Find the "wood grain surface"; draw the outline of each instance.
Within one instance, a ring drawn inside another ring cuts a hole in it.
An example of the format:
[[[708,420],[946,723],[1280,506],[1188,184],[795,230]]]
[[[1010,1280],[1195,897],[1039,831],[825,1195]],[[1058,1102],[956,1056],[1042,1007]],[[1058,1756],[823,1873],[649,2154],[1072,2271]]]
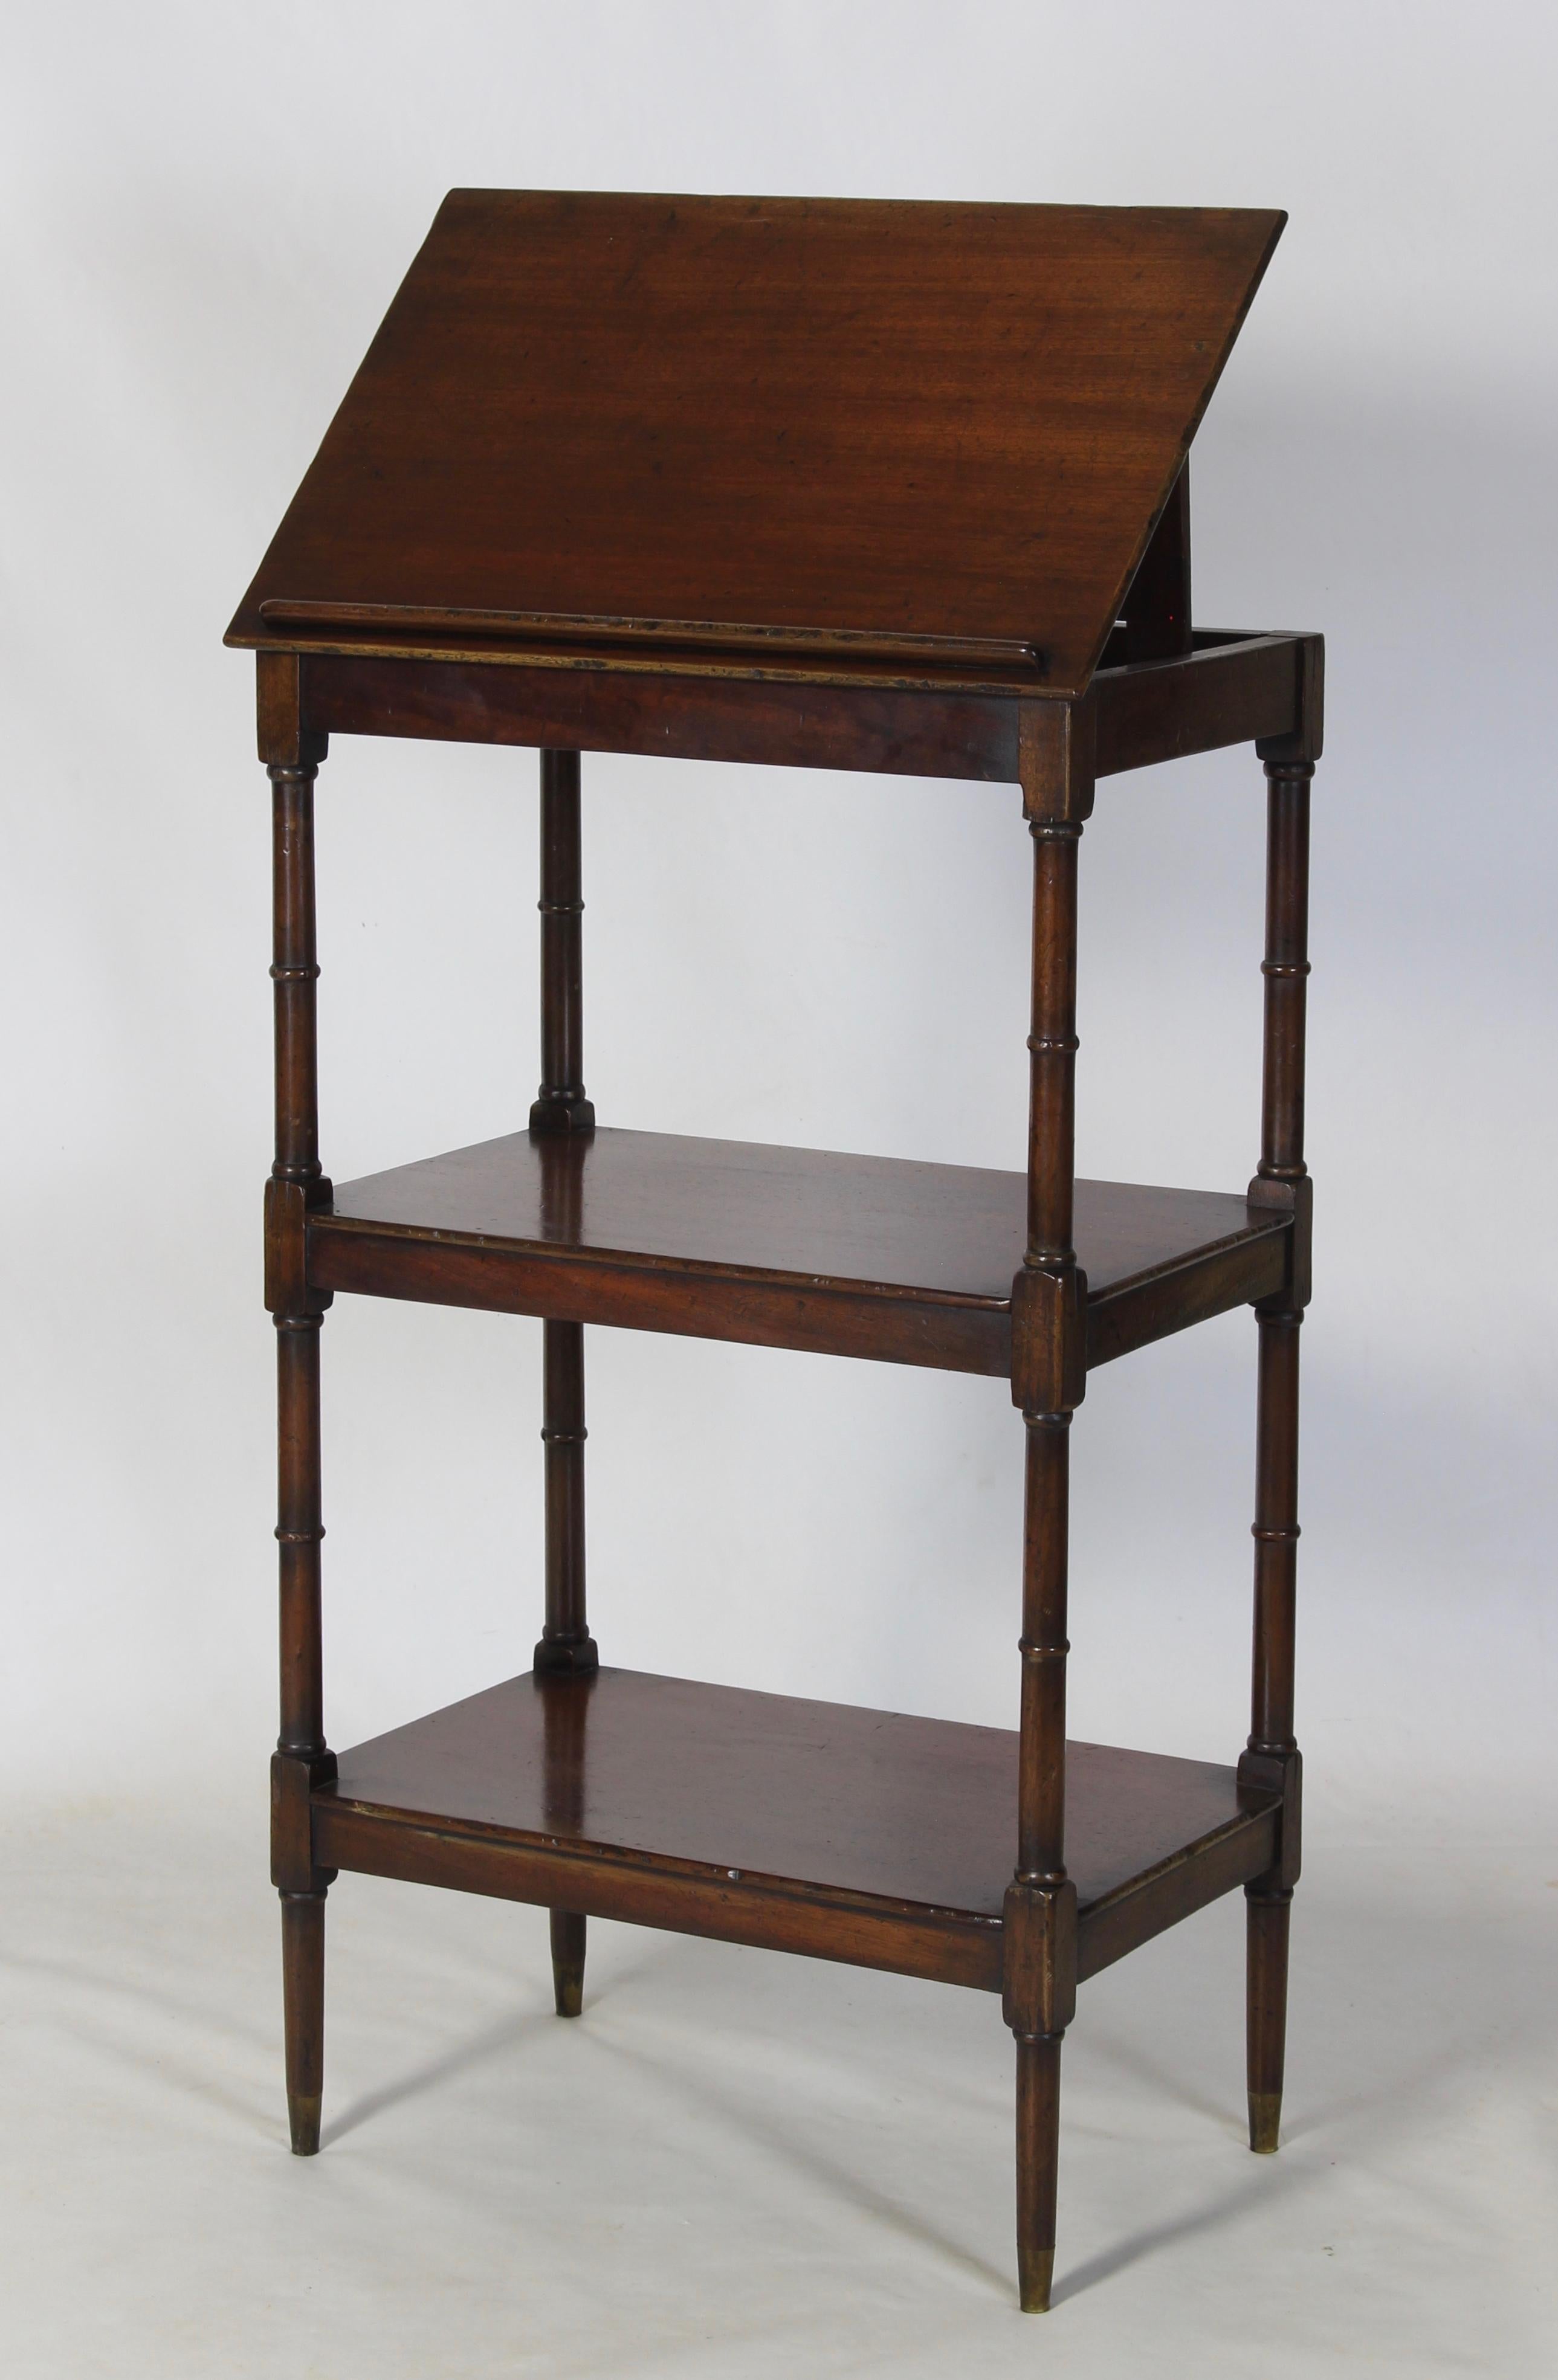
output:
[[[309,1279],[319,1290],[340,1290],[818,1350],[1004,1376],[1010,1367],[1012,1285],[1025,1249],[1026,1177],[1016,1172],[601,1128],[587,1135],[512,1135],[335,1187],[333,1206],[309,1215]],[[1284,1280],[1289,1218],[1226,1194],[1083,1181],[1075,1189],[1078,1256],[1089,1283],[1089,1361],[1100,1362],[1277,1288]]]
[[[339,1755],[339,1776],[315,1800],[382,1815],[617,1852],[891,1901],[903,1907],[999,1918],[1011,1872],[1016,1817],[1018,1736],[1011,1731],[764,1694],[603,1667],[592,1679],[521,1676]],[[1177,1858],[1187,1848],[1245,1820],[1233,1767],[1075,1742],[1068,1746],[1068,1862],[1084,1908]]]
[[[1097,662],[1283,224],[1273,211],[1074,207],[456,190],[447,197],[232,625],[232,642],[297,644],[343,632],[518,642],[578,636],[752,656],[773,651],[1018,666],[1044,694],[1078,693]]]
[[[890,1294],[898,1289],[1005,1302],[1024,1252],[1027,1179],[1020,1172],[601,1127],[589,1135],[553,1138],[519,1133],[335,1186],[333,1208],[310,1219],[321,1232],[366,1225],[442,1237],[517,1242],[727,1269],[851,1282]],[[1092,1288],[1101,1291],[1223,1244],[1281,1229],[1272,1216],[1249,1210],[1244,1196],[1082,1180],[1077,1184],[1077,1251]]]

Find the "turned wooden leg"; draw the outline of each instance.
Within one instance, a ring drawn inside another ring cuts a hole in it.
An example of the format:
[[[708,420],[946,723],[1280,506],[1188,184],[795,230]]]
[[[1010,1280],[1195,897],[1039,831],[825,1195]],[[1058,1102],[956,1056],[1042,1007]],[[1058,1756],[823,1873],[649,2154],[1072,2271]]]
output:
[[[325,1891],[281,1894],[286,2088],[292,2152],[299,2155],[312,2155],[319,2149],[323,2088]]]
[[[1258,1310],[1259,1345],[1251,1730],[1239,1769],[1241,1782],[1282,1797],[1277,1861],[1270,1873],[1247,1886],[1247,2073],[1250,2150],[1261,2155],[1277,2151],[1284,2084],[1290,1909],[1300,1864],[1301,1761],[1294,1734],[1300,1330],[1309,1293],[1310,1188],[1303,1156],[1309,794],[1314,764],[1284,752],[1268,753],[1268,848],[1262,1150],[1250,1200],[1283,1207],[1292,1215],[1290,1277],[1286,1287]]]
[[[1301,1763],[1292,1731],[1296,1603],[1298,1356],[1299,1314],[1260,1314],[1253,1655],[1252,1730],[1240,1767],[1241,1780],[1284,1795],[1277,1867],[1247,1887],[1247,2064],[1250,2147],[1269,2155],[1278,2147],[1284,2071],[1290,1909],[1299,1865]]]
[[[296,2155],[313,2155],[319,2145],[323,2078],[324,1892],[335,1871],[314,1865],[311,1829],[311,1791],[335,1775],[335,1760],[324,1744],[321,1706],[321,1666],[319,1317],[277,1318],[279,1438],[281,1729],[272,1776],[272,1873],[281,1893],[286,2087],[292,2146]]]
[[[581,1175],[578,1152],[593,1131],[594,1114],[582,1080],[582,930],[579,754],[550,749],[541,755],[541,1033],[542,1078],[530,1113],[529,1131],[543,1141],[543,1208],[561,1237],[578,1232]],[[583,1329],[576,1323],[548,1319],[543,1326],[545,1488],[545,1620],[533,1659],[536,1678],[587,1680],[598,1669],[598,1654],[586,1617],[584,1461],[585,1427]],[[587,1925],[583,1913],[553,1910],[550,1927],[555,2008],[561,2017],[581,2013]],[[570,1735],[583,1716],[571,1703],[548,1710],[547,1739]],[[561,1828],[577,1822],[578,1813],[560,1808],[554,1814]]]
[[[1061,2045],[1075,2010],[1077,1963],[1077,1888],[1065,1871],[1065,1704],[1070,1427],[1084,1378],[1079,1318],[1084,1293],[1073,1245],[1077,860],[1080,821],[1090,801],[1090,785],[1023,778],[1034,852],[1028,1245],[1013,1290],[1013,1398],[1022,1411],[1026,1439],[1016,1863],[1003,1910],[1003,2008],[1016,2045],[1016,2239],[1020,2305],[1025,2312],[1048,2311],[1054,2261]]]
[[[335,1871],[315,1867],[312,1850],[311,1794],[336,1773],[323,1733],[322,1660],[320,1337],[326,1295],[311,1291],[307,1280],[306,1220],[309,1208],[330,1196],[318,1157],[313,831],[314,752],[298,735],[295,713],[279,698],[261,713],[287,756],[269,763],[273,792],[275,1157],[266,1196],[266,1303],[276,1325],[277,1366],[280,1731],[272,1767],[272,1874],[281,1896],[286,2088],[292,2148],[302,2156],[318,2152],[323,2085],[324,1899]],[[267,657],[262,656],[262,689],[266,685]]]
[[[1077,1888],[1065,1875],[1063,1859],[1065,1753],[1065,1604],[1069,1414],[1028,1415],[1022,1704],[1019,1754],[1019,1859],[1004,1903],[1004,2010],[1016,2046],[1016,2201],[1019,2294],[1024,2312],[1048,2310],[1054,2253],[1061,2045],[1076,2004]]]
[[[1247,1888],[1247,2059],[1250,2149],[1257,2154],[1272,2154],[1278,2149],[1284,2078],[1290,1908],[1293,1895],[1290,1889],[1263,1890],[1259,1885]]]
[[[1299,1864],[1301,1762],[1292,1732],[1296,1605],[1298,1352],[1300,1315],[1293,1312],[1261,1314],[1258,1440],[1252,1735],[1240,1765],[1240,1778],[1284,1794],[1278,1866],[1247,1887],[1247,2073],[1250,2148],[1262,2155],[1278,2148],[1284,2075],[1290,1911]]]
[[[1024,2312],[1049,2311],[1054,2258],[1058,2162],[1060,2065],[1063,2034],[1016,2039],[1016,2135],[1017,2252],[1020,2305]]]

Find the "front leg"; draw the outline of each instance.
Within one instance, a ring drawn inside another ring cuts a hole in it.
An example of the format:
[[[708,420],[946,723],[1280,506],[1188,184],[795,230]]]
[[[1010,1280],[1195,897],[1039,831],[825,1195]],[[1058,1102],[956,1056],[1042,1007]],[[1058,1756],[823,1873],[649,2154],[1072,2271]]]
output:
[[[1017,1872],[1004,1897],[1004,2014],[1016,2037],[1017,2256],[1022,2310],[1048,2310],[1054,2259],[1061,2043],[1075,2009],[1077,1972],[1077,1895],[1064,1867],[1065,1690],[1069,1414],[1027,1415],[1024,1631],[1019,1777],[1019,1852]]]

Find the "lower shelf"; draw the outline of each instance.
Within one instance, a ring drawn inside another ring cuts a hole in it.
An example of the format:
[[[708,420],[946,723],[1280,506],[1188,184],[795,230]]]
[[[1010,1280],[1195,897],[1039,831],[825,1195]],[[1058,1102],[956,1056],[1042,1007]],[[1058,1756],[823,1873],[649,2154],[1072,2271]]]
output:
[[[519,1677],[342,1754],[337,1779],[313,1794],[313,1852],[319,1865],[382,1875],[994,1989],[1001,1986],[1003,1900],[1014,1860],[1017,1779],[1016,1733],[606,1669],[591,1679]],[[1067,1865],[1079,1889],[1080,1971],[1084,1977],[1272,1864],[1276,1842],[1276,1798],[1239,1792],[1233,1768],[1080,1742],[1067,1745]]]

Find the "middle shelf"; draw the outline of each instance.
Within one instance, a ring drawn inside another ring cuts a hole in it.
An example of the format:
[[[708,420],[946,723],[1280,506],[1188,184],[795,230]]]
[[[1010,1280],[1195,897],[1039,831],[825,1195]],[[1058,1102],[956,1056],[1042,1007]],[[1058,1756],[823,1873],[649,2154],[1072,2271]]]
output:
[[[333,1203],[308,1217],[308,1276],[314,1287],[1010,1377],[1012,1283],[1024,1254],[1027,1181],[1016,1172],[604,1128],[582,1135],[515,1134],[335,1187]],[[1076,1186],[1076,1245],[1087,1283],[1088,1364],[1094,1366],[1282,1287],[1288,1257],[1287,1214],[1248,1205],[1243,1196],[1078,1180]]]

